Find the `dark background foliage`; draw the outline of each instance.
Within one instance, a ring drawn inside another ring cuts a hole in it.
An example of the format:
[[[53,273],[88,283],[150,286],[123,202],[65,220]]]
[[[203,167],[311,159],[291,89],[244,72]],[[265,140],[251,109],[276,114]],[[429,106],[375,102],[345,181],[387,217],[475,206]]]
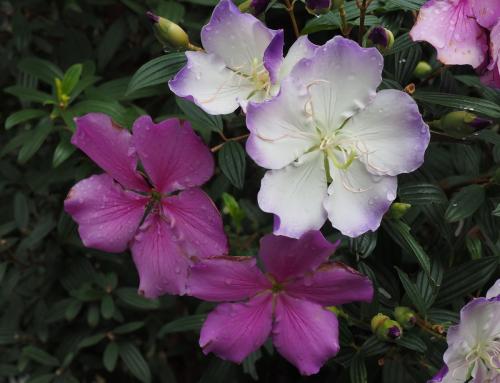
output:
[[[443,331],[458,320],[459,308],[472,297],[479,295],[498,277],[500,211],[497,168],[500,160],[500,137],[497,132],[500,115],[500,93],[481,85],[476,75],[465,68],[440,66],[431,47],[410,42],[407,33],[423,0],[373,0],[366,19],[367,26],[383,24],[397,36],[394,48],[386,53],[383,88],[402,89],[413,82],[416,86],[415,96],[427,122],[438,120],[449,111],[465,109],[492,120],[492,126],[477,132],[432,124],[433,134],[425,165],[413,174],[400,177],[399,201],[412,205],[403,218],[389,213],[378,232],[352,239],[344,238],[336,257],[366,273],[374,282],[377,291],[374,303],[345,305],[341,317],[341,352],[314,377],[303,378],[267,344],[238,366],[202,354],[197,344],[198,331],[211,305],[185,297],[167,296],[151,301],[137,295],[138,278],[129,254],[107,254],[82,247],[73,222],[62,210],[65,194],[75,182],[99,170],[68,142],[74,129],[73,117],[93,111],[109,113],[117,123],[129,128],[136,117],[147,112],[157,120],[172,116],[188,118],[210,147],[226,142],[220,133],[229,138],[247,133],[241,113],[222,117],[208,116],[189,102],[174,99],[165,82],[184,64],[184,53],[164,49],[156,40],[145,14],[149,8],[185,27],[193,42],[199,43],[199,30],[209,16],[215,0],[13,0],[0,2],[0,86],[3,90],[0,110],[3,129],[0,139],[0,381],[55,382],[250,382],[254,380],[265,382],[423,382],[440,367],[445,344]],[[260,212],[255,204],[262,171],[246,157],[240,142],[229,142],[217,154],[218,168],[206,188],[223,213],[233,255],[256,255],[259,237],[271,231],[271,217]],[[419,324],[396,342],[384,342],[372,336],[369,326],[370,318],[379,311],[390,314],[397,305],[411,306],[419,315]],[[339,33],[340,21],[337,10],[317,18],[306,13],[301,2],[295,4],[299,24],[314,42],[321,43]],[[286,29],[287,45],[294,39],[287,11],[276,1],[264,17],[270,27]],[[346,1],[347,16],[355,39],[360,15],[353,1]],[[420,80],[412,73],[420,59],[429,62],[433,71]],[[327,227],[324,231],[332,240],[342,236]]]

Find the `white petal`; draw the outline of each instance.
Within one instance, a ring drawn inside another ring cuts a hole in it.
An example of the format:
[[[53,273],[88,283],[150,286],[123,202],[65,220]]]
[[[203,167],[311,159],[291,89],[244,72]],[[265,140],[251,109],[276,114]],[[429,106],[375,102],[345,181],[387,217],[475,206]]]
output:
[[[208,54],[201,52],[185,52],[188,59],[187,65],[169,82],[170,89],[178,96],[190,99],[205,111],[210,114],[226,114],[231,113],[239,107],[239,99],[245,99],[251,94],[254,89],[253,84],[247,79],[228,69],[222,59],[213,54]]]
[[[291,163],[312,147],[319,144],[319,136],[315,129],[313,121],[306,111],[307,94],[298,90],[291,82],[285,81],[278,96],[268,101],[259,104],[251,103],[247,110],[247,127],[251,133],[246,145],[247,153],[261,166],[270,169],[279,169]]]
[[[274,36],[278,32],[269,29],[259,20],[252,15],[245,13],[241,13],[231,0],[222,0],[215,8],[209,23],[202,29],[201,36],[202,43],[207,52],[217,54],[225,63],[228,67],[250,75],[252,68],[252,64],[256,58],[260,64],[263,60],[264,52]]]
[[[324,206],[328,213],[328,217],[332,224],[345,235],[352,237],[356,237],[370,230],[375,231],[380,225],[383,216],[396,196],[397,186],[397,178],[390,176],[377,176],[369,173],[364,165],[358,160],[354,160],[352,164],[345,170],[336,169],[330,160],[330,170],[333,180],[328,189],[329,196],[324,200]]]
[[[307,36],[300,36],[295,42],[288,51],[280,69],[279,75],[280,79],[284,79],[292,70],[297,63],[302,59],[311,57],[318,46],[314,44],[309,40]]]
[[[494,298],[500,295],[500,279],[498,279],[492,287],[487,291],[486,298],[491,299],[489,298]]]
[[[291,76],[296,82],[301,83],[309,89],[314,117],[320,128],[325,132],[332,132],[341,127],[342,123],[360,109],[364,107],[375,95],[376,89],[380,83],[383,64],[383,58],[375,48],[361,48],[357,43],[336,35],[334,38],[321,47],[317,48],[311,58],[301,60],[292,71]]]
[[[394,175],[411,172],[420,167],[424,160],[424,155],[430,139],[429,129],[422,119],[417,105],[411,97],[403,92],[395,90],[384,90],[379,92],[372,102],[365,108],[348,120],[341,130],[341,135],[346,136],[348,144],[353,146],[360,156],[360,160],[365,164],[371,173],[383,175]]]
[[[320,229],[326,219],[326,213],[321,203],[327,194],[327,187],[323,153],[319,151],[314,151],[304,155],[297,161],[282,169],[268,171],[262,181],[261,188],[258,195],[259,206],[264,212],[274,213],[279,221],[274,230],[275,235],[284,235],[298,239],[306,231]]]

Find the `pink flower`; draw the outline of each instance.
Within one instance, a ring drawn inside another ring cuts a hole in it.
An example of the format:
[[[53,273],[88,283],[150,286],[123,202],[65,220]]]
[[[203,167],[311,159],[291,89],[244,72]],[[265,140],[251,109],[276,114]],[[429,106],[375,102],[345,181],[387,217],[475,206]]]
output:
[[[130,247],[140,278],[139,291],[147,297],[155,297],[164,293],[181,294],[185,292],[188,268],[194,257],[201,258],[224,254],[228,249],[219,212],[209,198],[199,187],[213,175],[214,162],[210,151],[194,133],[188,124],[172,118],[155,125],[149,116],[141,116],[133,125],[133,136],[126,130],[114,125],[110,117],[97,113],[92,113],[76,119],[77,129],[71,141],[107,173],[92,176],[77,183],[70,191],[65,201],[65,209],[79,225],[79,232],[85,246],[108,252],[121,252]],[[136,169],[139,158],[148,178]]]
[[[438,55],[438,59],[445,64],[449,65],[458,64],[456,65],[468,64],[476,68],[480,66],[484,61],[488,50],[486,33],[474,17],[474,13],[470,0],[430,0],[420,9],[418,20],[410,32],[410,35],[414,41],[427,41],[436,48]]]
[[[255,257],[217,257],[206,259],[192,267],[187,294],[209,301],[238,303],[221,303],[208,316],[201,331],[200,344],[205,354],[212,352],[224,359],[239,363],[263,344],[270,335],[279,353],[306,375],[317,373],[323,364],[339,352],[338,325],[336,316],[322,307],[356,301],[371,301],[374,290],[369,279],[344,265],[327,261],[338,245],[327,241],[319,231],[306,232],[299,240],[281,236],[267,235],[261,241],[260,257],[267,272],[263,273],[257,268]]]
[[[489,64],[485,73],[481,77],[481,81],[485,84],[492,87],[500,88],[500,18],[498,23],[494,26],[490,33],[490,59]]]

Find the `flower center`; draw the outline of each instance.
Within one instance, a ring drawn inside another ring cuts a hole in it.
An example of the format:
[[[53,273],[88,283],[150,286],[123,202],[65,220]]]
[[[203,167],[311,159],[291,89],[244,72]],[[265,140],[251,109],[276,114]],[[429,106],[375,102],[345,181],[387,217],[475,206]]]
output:
[[[321,150],[324,152],[326,157],[331,160],[331,161],[335,167],[342,170],[346,170],[358,156],[354,148],[343,146],[339,137],[335,135],[332,136],[327,136],[322,139],[319,148]]]
[[[254,58],[252,62],[252,72],[251,70],[250,78],[253,82],[255,86],[256,91],[265,91],[266,95],[268,95],[272,86],[269,73],[265,67],[263,61],[261,61],[256,58]]]
[[[500,374],[500,337],[496,337],[491,341],[484,343],[480,343],[467,354],[466,359],[471,365],[471,372],[476,362],[481,362],[491,371],[495,371]]]

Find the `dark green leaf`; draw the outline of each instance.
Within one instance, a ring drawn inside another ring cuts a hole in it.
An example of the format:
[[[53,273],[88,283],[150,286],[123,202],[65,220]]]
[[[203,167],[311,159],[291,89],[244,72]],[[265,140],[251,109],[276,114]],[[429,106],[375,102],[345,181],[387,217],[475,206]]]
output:
[[[118,359],[119,353],[119,348],[117,343],[115,342],[110,342],[106,347],[106,348],[103,354],[103,364],[107,371],[111,372],[114,371]]]
[[[482,186],[473,184],[465,187],[455,194],[453,196],[445,213],[445,219],[449,222],[456,222],[469,217],[481,206],[485,199],[485,191]]]
[[[7,93],[14,95],[22,101],[30,101],[38,103],[44,103],[53,101],[53,97],[50,95],[32,88],[23,87],[23,86],[14,85],[6,88],[3,90]]]
[[[419,336],[413,332],[408,332],[407,330],[400,339],[396,340],[396,343],[401,346],[411,350],[416,351],[420,353],[425,353],[427,350],[427,346]]]
[[[222,122],[222,118],[218,116],[209,115],[200,108],[190,101],[177,97],[176,100],[177,104],[186,116],[187,119],[192,122],[194,129],[201,131],[208,129],[215,132],[222,132],[223,127]]]
[[[144,327],[144,322],[140,321],[136,321],[138,322],[132,322],[116,327],[113,331],[113,333],[118,334],[126,334],[132,332],[133,332]]]
[[[133,375],[143,383],[151,383],[151,375],[149,367],[145,360],[136,346],[131,343],[119,343],[119,354],[124,363],[127,367],[132,375]]]
[[[115,310],[115,307],[113,299],[110,295],[104,295],[104,296],[101,301],[101,313],[103,317],[103,318],[108,319],[112,318],[114,314]]]
[[[55,78],[63,79],[63,73],[60,68],[55,65],[49,61],[37,58],[31,57],[33,58],[25,58],[19,62],[19,68],[23,71],[32,75],[38,78],[46,83],[51,85],[54,84]]]
[[[160,329],[158,333],[158,337],[162,337],[168,334],[173,333],[188,331],[199,331],[201,328],[206,318],[206,314],[197,314],[199,315],[194,315],[182,317],[166,324]]]
[[[79,343],[79,348],[84,348],[93,346],[97,344],[107,336],[103,333],[99,333],[85,338]]]
[[[239,143],[230,141],[224,144],[218,155],[219,165],[223,173],[233,185],[240,189],[243,189],[246,166],[246,161],[245,152]]]
[[[10,129],[15,126],[21,124],[30,120],[40,118],[46,116],[47,112],[43,110],[35,109],[25,109],[16,112],[10,115],[5,121],[5,128],[6,130]]]
[[[23,354],[27,357],[43,365],[48,366],[59,366],[60,363],[59,360],[45,351],[37,347],[33,346],[27,346],[23,348]]]
[[[116,290],[116,294],[120,300],[130,306],[138,309],[147,310],[151,310],[159,308],[160,305],[158,299],[147,299],[142,296],[137,294],[137,290],[134,288],[120,288]]]
[[[69,68],[64,75],[62,82],[62,92],[66,95],[70,95],[78,83],[80,79],[82,72],[83,68],[82,64],[74,64]]]
[[[367,383],[367,372],[365,362],[362,354],[357,354],[352,360],[349,367],[350,383]]]
[[[406,184],[401,186],[398,191],[398,194],[402,202],[408,203],[412,205],[426,205],[434,203],[438,204],[447,203],[447,198],[442,189],[435,185],[427,183],[414,183],[410,184]]]
[[[421,314],[425,315],[426,310],[426,306],[423,298],[418,290],[416,285],[412,282],[406,273],[396,267],[399,277],[408,296],[417,309]]]
[[[165,84],[165,90],[167,91],[167,81],[172,78],[186,62],[186,58],[184,53],[171,53],[166,55],[158,57],[148,62],[139,68],[131,79],[126,92],[126,96],[143,88],[161,84]]]
[[[21,229],[26,229],[28,225],[29,219],[29,211],[28,200],[23,192],[19,192],[15,194],[14,203],[14,218],[18,228]]]
[[[23,144],[19,152],[18,157],[18,162],[22,164],[26,163],[30,159],[35,155],[51,132],[53,127],[49,119],[45,119],[40,121],[36,128],[32,131],[29,137]]]

